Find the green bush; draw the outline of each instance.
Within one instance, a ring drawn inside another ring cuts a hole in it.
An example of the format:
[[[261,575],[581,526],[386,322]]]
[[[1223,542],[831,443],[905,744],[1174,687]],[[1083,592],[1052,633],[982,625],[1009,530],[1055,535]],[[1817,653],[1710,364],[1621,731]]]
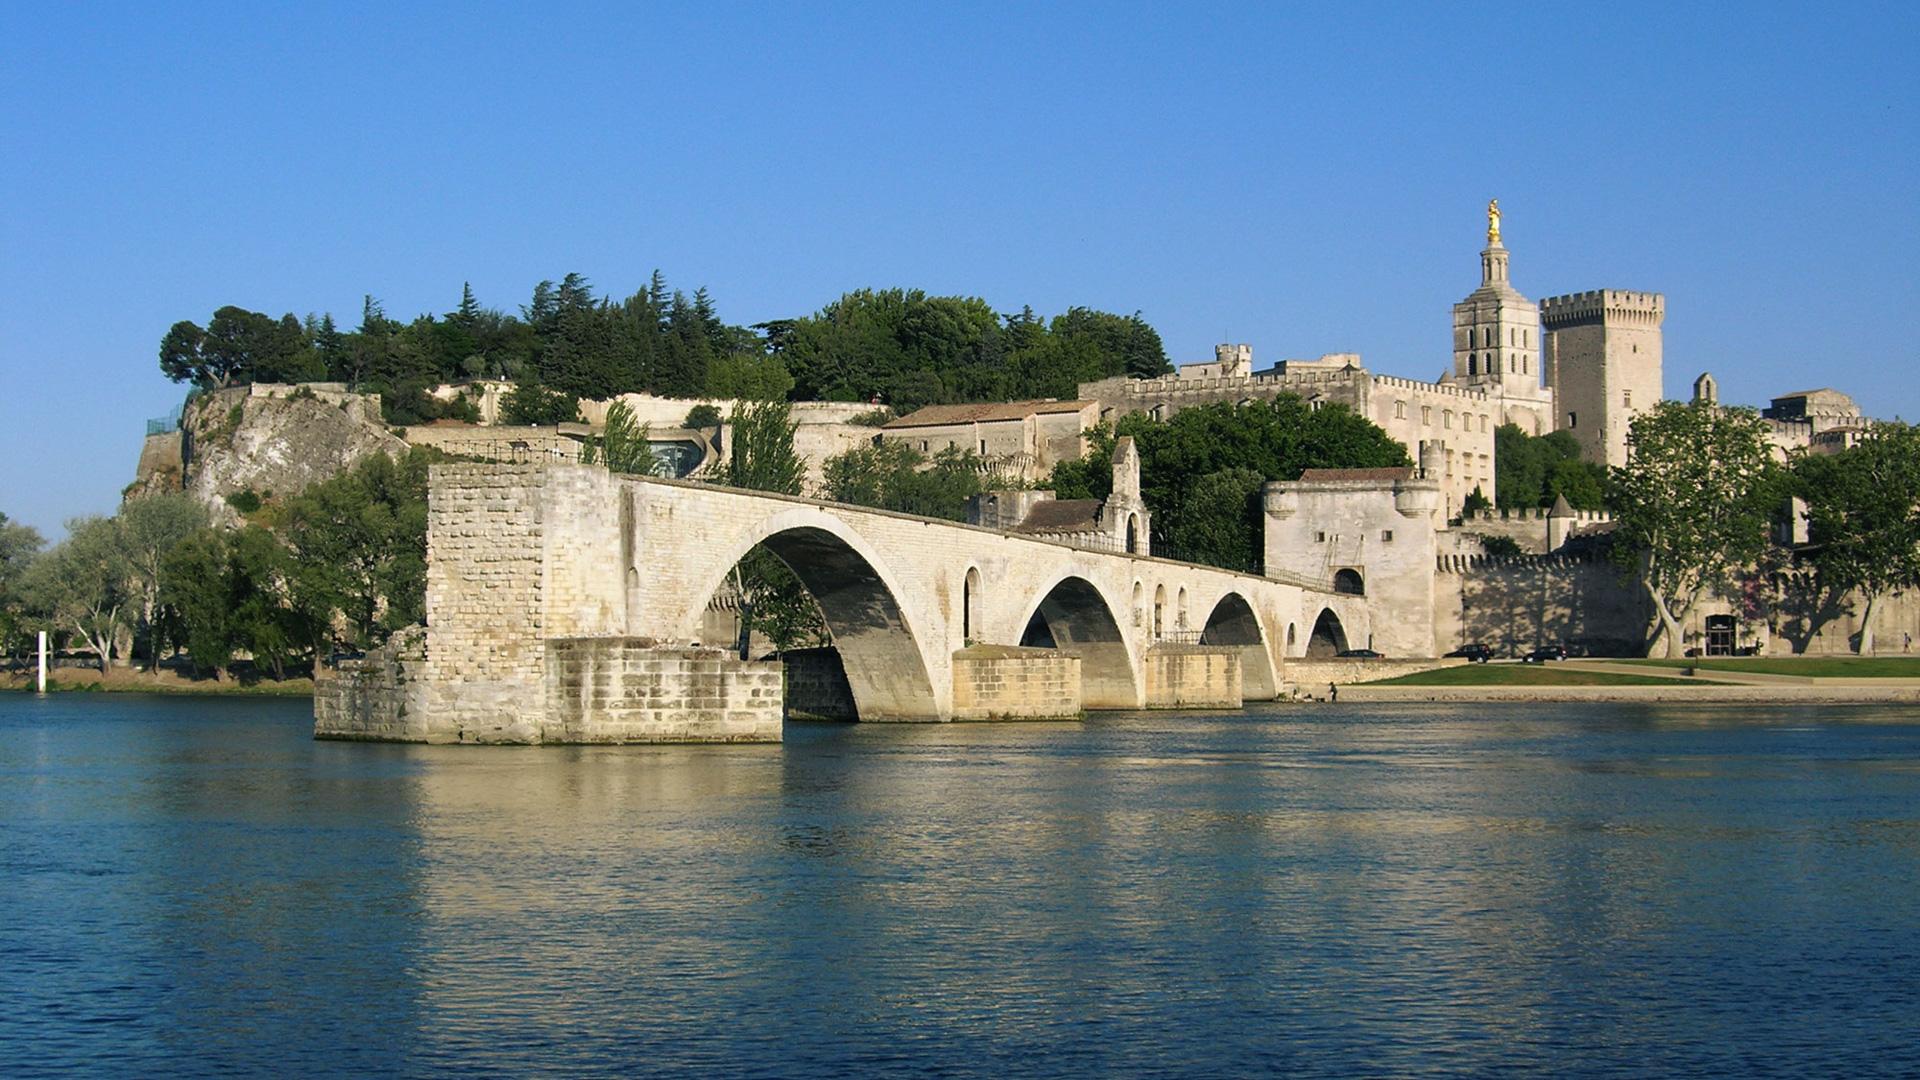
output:
[[[516,385],[503,401],[502,414],[505,423],[515,425],[545,426],[581,422],[577,398],[562,391],[546,387],[536,383],[522,383]]]
[[[714,405],[704,403],[695,406],[689,411],[683,425],[689,429],[702,431],[717,427],[721,424],[721,414]]]
[[[244,515],[257,512],[263,504],[261,497],[250,487],[229,495],[225,498],[226,503],[236,511]]]

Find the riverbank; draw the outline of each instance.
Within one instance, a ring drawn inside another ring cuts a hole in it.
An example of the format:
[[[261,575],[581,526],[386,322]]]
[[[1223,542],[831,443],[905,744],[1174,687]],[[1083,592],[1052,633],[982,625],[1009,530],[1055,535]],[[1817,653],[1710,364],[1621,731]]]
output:
[[[1421,701],[1444,702],[1501,701],[1731,703],[1920,703],[1920,678],[1906,677],[1913,669],[1894,667],[1871,669],[1832,660],[1812,659],[1803,662],[1776,660],[1765,666],[1753,665],[1604,660],[1559,662],[1540,665],[1504,663],[1433,671],[1341,687],[1341,698],[1358,702]]]
[[[309,678],[240,680],[186,677],[168,669],[154,672],[117,668],[104,677],[99,670],[64,667],[49,671],[47,692],[120,692],[176,694],[252,695],[278,697],[312,697],[313,681]],[[0,690],[33,692],[36,688],[36,675],[30,671],[0,673]]]

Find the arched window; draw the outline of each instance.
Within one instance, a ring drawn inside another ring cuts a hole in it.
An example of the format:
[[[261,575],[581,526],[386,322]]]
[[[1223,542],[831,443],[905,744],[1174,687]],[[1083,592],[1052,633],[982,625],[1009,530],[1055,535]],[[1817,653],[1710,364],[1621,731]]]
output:
[[[963,584],[963,642],[970,642],[976,638],[979,626],[980,584],[980,574],[977,568],[970,567],[966,573]]]
[[[1473,375],[1477,374],[1477,358],[1470,354],[1468,358],[1469,370],[1469,375]]]
[[[1164,620],[1166,601],[1166,590],[1162,583],[1156,586],[1154,598],[1152,631],[1156,638],[1162,636],[1164,629]]]
[[[1137,627],[1141,625],[1144,617],[1144,591],[1142,583],[1137,581],[1133,584],[1132,597],[1132,607],[1131,611],[1132,625]]]
[[[1364,582],[1361,574],[1356,570],[1349,568],[1342,568],[1334,574],[1333,585],[1335,593],[1350,595],[1364,595]]]
[[[1130,554],[1138,552],[1138,514],[1129,513],[1126,520],[1125,551]]]
[[[1289,622],[1286,635],[1286,643],[1289,649],[1295,646],[1297,639],[1297,624]]]
[[[1177,592],[1176,615],[1176,628],[1183,631],[1188,628],[1188,618],[1187,591],[1183,585]]]

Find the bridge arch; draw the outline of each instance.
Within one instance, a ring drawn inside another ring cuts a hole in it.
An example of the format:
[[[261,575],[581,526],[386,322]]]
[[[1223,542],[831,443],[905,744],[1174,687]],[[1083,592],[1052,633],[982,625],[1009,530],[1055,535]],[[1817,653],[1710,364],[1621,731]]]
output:
[[[1246,700],[1271,700],[1278,696],[1278,681],[1267,640],[1266,632],[1253,608],[1243,596],[1236,592],[1228,592],[1216,602],[1203,627],[1200,642],[1207,645],[1238,646],[1241,657],[1242,679],[1242,697]]]
[[[1304,655],[1309,658],[1330,658],[1349,647],[1344,628],[1337,614],[1330,608],[1325,608],[1318,616],[1308,640]]]
[[[1137,708],[1141,701],[1133,658],[1112,604],[1090,580],[1068,573],[1044,592],[1026,617],[1021,644],[1071,650],[1081,657],[1083,707],[1098,709]]]
[[[724,549],[707,569],[679,626],[699,626],[701,612],[736,564],[755,547],[763,545],[791,569],[819,605],[841,659],[860,720],[921,720],[942,715],[924,652],[924,636],[912,623],[899,599],[904,593],[896,577],[865,540],[839,518],[808,508],[789,508],[763,519]]]

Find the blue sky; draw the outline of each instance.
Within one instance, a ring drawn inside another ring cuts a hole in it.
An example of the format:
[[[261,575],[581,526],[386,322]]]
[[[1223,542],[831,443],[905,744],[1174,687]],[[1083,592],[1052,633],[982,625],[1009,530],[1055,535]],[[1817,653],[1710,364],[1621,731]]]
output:
[[[451,310],[469,279],[483,302],[512,309],[538,280],[579,270],[604,291],[630,293],[658,266],[676,286],[708,285],[728,321],[744,323],[808,312],[849,288],[898,285],[982,296],[1003,310],[1090,307],[1145,314],[1177,361],[1205,359],[1218,339],[1253,342],[1257,361],[1355,349],[1377,371],[1433,379],[1449,362],[1449,305],[1477,285],[1485,200],[1501,199],[1515,285],[1532,297],[1606,286],[1666,293],[1666,392],[1682,397],[1698,371],[1713,370],[1729,402],[1833,384],[1878,416],[1920,417],[1913,315],[1920,310],[1920,20],[1913,5],[1744,8],[1531,5],[1290,11],[1286,5],[981,7],[908,3],[756,6],[98,5],[7,5],[0,21],[0,510],[53,534],[66,516],[111,510],[132,475],[146,417],[165,414],[183,394],[156,371],[155,346],[169,324],[233,303],[272,313],[332,311],[353,322],[366,292],[398,317]]]

